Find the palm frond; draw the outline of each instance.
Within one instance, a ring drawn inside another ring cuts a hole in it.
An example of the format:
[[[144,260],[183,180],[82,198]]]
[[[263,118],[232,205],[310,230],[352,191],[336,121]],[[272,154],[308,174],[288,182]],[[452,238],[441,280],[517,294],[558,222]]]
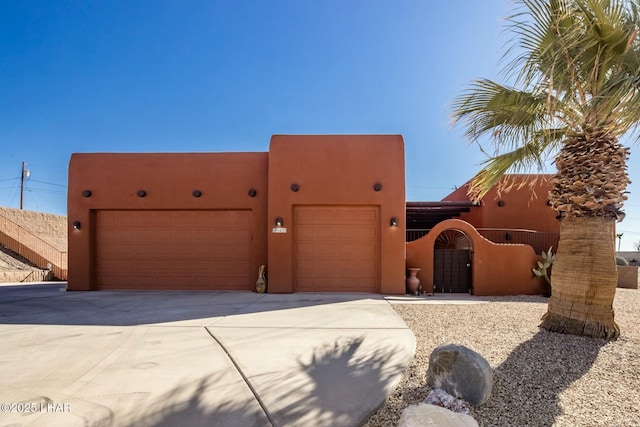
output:
[[[461,121],[466,126],[465,136],[471,140],[475,140],[484,135],[489,135],[500,145],[521,139],[529,139],[531,133],[539,127],[541,119],[545,116],[546,94],[538,95],[507,87],[487,79],[473,81],[469,89],[452,102],[454,125]]]
[[[556,129],[547,129],[536,133],[531,141],[509,152],[492,157],[485,161],[480,172],[473,177],[470,184],[468,194],[472,200],[477,201],[481,199],[487,192],[497,184],[506,173],[516,173],[529,172],[535,168],[539,170],[544,169],[545,161],[545,153],[555,151],[559,149],[562,141],[567,137],[567,128],[558,128]]]
[[[506,173],[527,169],[540,165],[543,154],[558,151],[567,140],[616,140],[632,129],[640,137],[640,0],[516,0],[516,12],[507,18],[507,29],[514,35],[508,54],[518,53],[505,67],[505,74],[515,77],[512,87],[486,79],[477,79],[451,103],[453,123],[464,127],[466,139],[477,142],[481,137],[489,137],[496,154],[481,165],[482,169],[473,180],[471,192],[474,197],[480,197]]]

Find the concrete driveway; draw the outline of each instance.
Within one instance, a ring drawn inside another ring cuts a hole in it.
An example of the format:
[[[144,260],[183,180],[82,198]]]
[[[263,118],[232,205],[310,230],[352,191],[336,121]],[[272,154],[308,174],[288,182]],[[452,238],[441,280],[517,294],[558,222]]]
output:
[[[373,294],[289,294],[283,295],[230,292],[66,292],[63,284],[0,285],[0,394],[0,426],[354,426],[362,424],[392,392],[415,352],[415,336],[382,296]]]

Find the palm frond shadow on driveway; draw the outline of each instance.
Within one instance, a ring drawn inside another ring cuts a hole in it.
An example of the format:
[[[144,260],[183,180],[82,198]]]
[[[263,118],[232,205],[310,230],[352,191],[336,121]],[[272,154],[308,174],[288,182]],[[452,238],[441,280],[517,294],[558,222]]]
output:
[[[172,427],[180,425],[199,426],[225,426],[240,425],[248,427],[269,426],[268,420],[257,404],[251,400],[226,399],[214,406],[207,402],[209,394],[225,394],[224,383],[222,377],[213,375],[213,377],[203,378],[191,384],[184,384],[157,398],[145,409],[144,413],[134,418],[130,425],[153,427]]]
[[[271,415],[277,425],[306,425],[310,422],[315,425],[338,426],[356,425],[354,421],[361,422],[373,413],[384,401],[401,375],[406,364],[393,356],[397,354],[407,354],[393,347],[378,346],[374,349],[363,336],[340,337],[335,342],[318,346],[310,361],[297,360],[298,368],[306,375],[297,377],[300,384],[289,383],[287,388],[300,390],[298,395],[286,405],[278,408]],[[363,406],[363,401],[376,404],[370,407]],[[374,395],[375,399],[362,399],[362,395],[370,397]]]
[[[224,385],[220,383],[221,378],[212,377],[200,380],[196,383],[177,387],[157,399],[135,421],[135,425],[161,427],[182,424],[186,421],[193,425],[235,425],[258,426],[356,426],[377,409],[377,405],[363,408],[361,396],[367,394],[380,394],[379,405],[383,402],[389,387],[389,381],[395,377],[399,378],[404,364],[393,362],[394,348],[381,348],[371,352],[363,350],[364,336],[354,337],[342,337],[333,343],[318,346],[310,361],[296,360],[300,369],[305,375],[292,377],[281,373],[268,373],[263,377],[269,379],[269,388],[279,389],[286,394],[286,404],[277,406],[277,402],[265,402],[270,411],[267,417],[255,402],[227,399],[215,406],[207,405],[207,393],[224,393]],[[261,395],[261,388],[256,386],[257,396]],[[272,396],[271,392],[261,397]]]

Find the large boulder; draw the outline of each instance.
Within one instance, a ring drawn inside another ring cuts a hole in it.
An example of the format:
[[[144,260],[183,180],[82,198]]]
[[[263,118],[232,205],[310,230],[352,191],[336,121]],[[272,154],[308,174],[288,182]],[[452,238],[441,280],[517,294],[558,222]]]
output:
[[[489,399],[493,384],[493,372],[488,362],[478,353],[464,346],[452,344],[448,344],[437,347],[431,354],[427,374],[427,384],[434,389],[440,388],[452,395],[464,400],[476,406],[483,404]]]
[[[442,407],[424,403],[408,406],[403,412],[399,421],[398,427],[478,427],[478,424],[474,418],[469,415],[453,412]]]

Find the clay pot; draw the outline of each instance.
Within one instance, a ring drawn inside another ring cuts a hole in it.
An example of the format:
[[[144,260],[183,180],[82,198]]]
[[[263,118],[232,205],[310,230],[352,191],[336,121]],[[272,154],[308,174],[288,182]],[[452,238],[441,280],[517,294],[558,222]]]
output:
[[[409,276],[406,281],[407,285],[407,292],[412,295],[418,295],[418,291],[420,283],[419,278],[415,275],[422,269],[418,268],[408,268]]]

